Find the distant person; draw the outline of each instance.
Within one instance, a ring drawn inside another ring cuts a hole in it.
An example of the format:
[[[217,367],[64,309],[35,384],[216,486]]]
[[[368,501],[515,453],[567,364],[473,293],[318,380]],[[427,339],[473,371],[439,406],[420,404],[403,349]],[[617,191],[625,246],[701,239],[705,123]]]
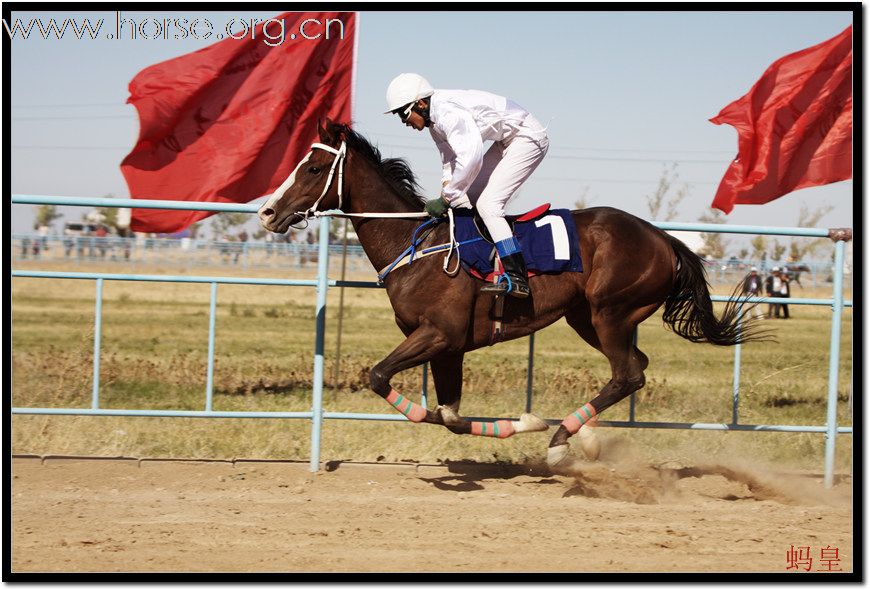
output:
[[[790,298],[790,278],[788,272],[780,272],[780,287],[778,295],[781,298],[786,299]],[[789,319],[789,308],[787,303],[780,304],[780,309],[782,312],[782,319]]]
[[[64,254],[66,258],[69,258],[73,249],[75,246],[75,240],[72,232],[69,228],[65,228],[63,242],[65,251]]]
[[[234,246],[234,257],[233,264],[238,264],[239,260],[241,254],[247,250],[247,242],[249,238],[248,234],[244,229],[237,234],[236,239],[238,241],[238,245]]]
[[[50,231],[50,227],[45,224],[38,224],[37,230],[39,237],[38,242],[38,246],[35,245],[34,250],[34,254],[38,255],[44,253],[48,251],[48,236]]]
[[[232,243],[236,237],[226,232],[222,237],[221,241],[218,242],[218,249],[221,255],[222,264],[226,265],[229,264],[232,253],[233,244]]]
[[[87,237],[86,243],[88,248],[87,255],[89,259],[94,259],[96,256],[96,247],[95,238],[96,226],[87,226],[83,234]]]
[[[302,246],[299,259],[299,266],[303,267],[307,266],[308,262],[316,259],[313,252],[316,252],[316,246],[317,240],[314,232],[309,230],[306,234],[305,240],[306,246]]]
[[[765,289],[767,297],[772,298],[778,297],[779,290],[781,286],[781,282],[779,278],[779,267],[774,266],[765,280]],[[767,317],[772,318],[779,317],[780,313],[779,304],[775,303],[769,303],[768,308]]]
[[[95,229],[94,235],[96,239],[97,247],[101,258],[105,258],[107,247],[107,242],[108,232],[106,226],[101,224]]]
[[[760,275],[759,277],[757,267],[753,266],[744,281],[743,288],[743,294],[749,297],[760,297],[762,294],[762,283]],[[754,304],[752,308],[757,318],[764,318],[764,314],[761,310],[758,304]]]
[[[273,251],[274,245],[276,241],[276,234],[267,231],[265,234],[264,239],[266,255],[266,258],[271,258]]]
[[[135,236],[133,231],[128,228],[123,228],[118,231],[120,237],[124,238],[123,243],[124,256],[125,260],[129,260],[131,255],[132,245],[133,240]]]

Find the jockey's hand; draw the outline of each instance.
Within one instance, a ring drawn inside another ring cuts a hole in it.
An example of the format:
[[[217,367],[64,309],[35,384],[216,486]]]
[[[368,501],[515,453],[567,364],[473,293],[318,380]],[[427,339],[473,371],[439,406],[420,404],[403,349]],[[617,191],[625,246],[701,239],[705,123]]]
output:
[[[449,206],[445,199],[439,196],[438,198],[427,201],[425,206],[425,210],[431,217],[436,218],[444,216]]]

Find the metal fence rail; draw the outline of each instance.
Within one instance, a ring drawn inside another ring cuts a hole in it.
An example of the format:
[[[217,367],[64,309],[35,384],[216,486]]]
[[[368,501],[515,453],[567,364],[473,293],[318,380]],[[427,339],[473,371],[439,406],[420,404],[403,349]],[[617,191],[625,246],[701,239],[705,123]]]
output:
[[[242,269],[300,269],[315,268],[319,255],[319,244],[309,241],[284,241],[283,236],[274,241],[230,241],[183,237],[132,237],[81,235],[41,235],[30,233],[14,233],[11,237],[13,262],[33,261],[68,266],[79,266],[91,263],[113,265],[133,270],[140,266],[157,264],[175,267],[187,273],[198,267],[227,266]],[[704,259],[710,284],[732,284],[744,276],[751,266],[757,266],[762,275],[775,264],[784,266],[788,263],[749,258],[739,259],[733,257],[728,259]],[[329,245],[330,265],[337,266],[343,259],[349,272],[364,272],[370,274],[371,266],[361,245],[354,243],[344,245],[333,242]],[[813,261],[801,263],[800,270],[790,267],[791,272],[798,278],[797,285],[815,288],[833,281],[832,262]],[[852,275],[845,275],[847,288]]]
[[[329,280],[328,276],[329,244],[329,217],[323,217],[319,234],[317,279],[301,280],[199,276],[181,276],[12,270],[11,277],[95,280],[96,290],[93,383],[91,408],[47,408],[13,407],[12,414],[228,418],[281,418],[308,419],[312,420],[310,470],[317,471],[320,467],[320,442],[323,419],[338,419],[400,421],[408,419],[399,414],[373,414],[324,411],[322,404],[326,307],[326,297],[329,287],[380,288],[375,282]],[[103,284],[105,280],[121,281],[207,283],[211,285],[208,348],[207,381],[203,411],[102,409],[99,398]],[[212,407],[217,289],[219,284],[232,284],[315,287],[316,291],[314,374],[312,389],[312,410],[303,412],[216,412]],[[829,299],[789,298],[788,305],[831,305],[832,315],[826,424],[817,426],[743,424],[738,421],[741,345],[734,346],[734,376],[732,396],[732,421],[728,423],[679,423],[639,421],[635,419],[635,395],[630,396],[629,421],[599,421],[600,425],[613,427],[822,433],[826,435],[825,458],[825,486],[833,485],[834,454],[837,434],[851,434],[853,428],[837,426],[837,398],[842,311],[844,307],[852,307],[852,302],[844,299],[843,281],[845,241],[839,238],[835,243],[833,282],[833,297]],[[244,212],[256,212],[256,205],[247,205],[128,199],[95,199],[22,195],[12,195],[14,204],[41,204]],[[743,234],[829,237],[828,230],[809,228],[769,228],[757,226],[726,226],[715,224],[653,223],[661,229]],[[531,412],[534,363],[534,334],[529,337],[529,356],[526,410]],[[748,303],[782,303],[781,298],[740,298]],[[421,406],[427,407],[427,373],[424,365]],[[727,297],[714,296],[713,301],[729,301]],[[550,424],[558,424],[562,420],[548,419]]]
[[[95,236],[91,235],[45,236],[30,234],[13,234],[11,240],[13,260],[17,262],[33,261],[68,266],[79,266],[89,263],[99,263],[134,269],[140,266],[158,264],[175,267],[187,273],[196,267],[228,266],[244,270],[253,269],[303,269],[316,267],[320,249],[317,243],[294,242],[228,241],[181,238]],[[332,243],[329,252],[331,259],[345,251],[352,271],[366,271],[371,267],[361,246],[353,244],[344,245]]]

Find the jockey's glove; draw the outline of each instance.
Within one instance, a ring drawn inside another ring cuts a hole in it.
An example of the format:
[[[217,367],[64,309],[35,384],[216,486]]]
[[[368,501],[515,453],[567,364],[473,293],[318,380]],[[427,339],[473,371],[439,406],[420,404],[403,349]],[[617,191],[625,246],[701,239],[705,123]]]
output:
[[[436,218],[444,216],[449,206],[446,200],[442,197],[437,197],[439,198],[427,201],[425,208],[426,213],[430,215],[431,217]]]

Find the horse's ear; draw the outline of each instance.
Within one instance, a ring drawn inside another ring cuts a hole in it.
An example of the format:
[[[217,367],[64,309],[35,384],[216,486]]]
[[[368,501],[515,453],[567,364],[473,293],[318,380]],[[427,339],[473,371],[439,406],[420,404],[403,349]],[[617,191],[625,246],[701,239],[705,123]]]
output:
[[[328,133],[325,127],[324,127],[320,118],[318,118],[317,125],[317,129],[318,133],[321,143],[328,143]]]
[[[336,132],[338,125],[327,116],[325,119],[325,125],[321,125],[320,119],[318,122],[318,132],[322,143],[329,145],[332,145],[338,142],[339,138],[337,132]]]

